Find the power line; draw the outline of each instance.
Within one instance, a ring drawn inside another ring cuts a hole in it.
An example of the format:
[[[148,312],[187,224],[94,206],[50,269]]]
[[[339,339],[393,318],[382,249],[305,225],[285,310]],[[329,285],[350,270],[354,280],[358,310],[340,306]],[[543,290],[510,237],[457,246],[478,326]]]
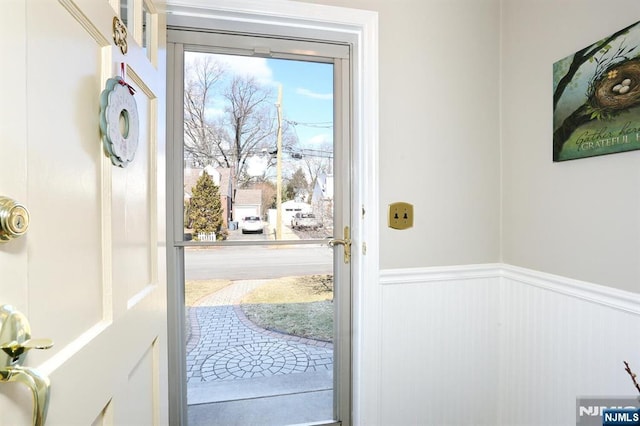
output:
[[[294,126],[300,126],[316,128],[333,128],[333,122],[331,121],[319,122],[299,122],[291,120],[284,120],[289,124],[290,124]]]

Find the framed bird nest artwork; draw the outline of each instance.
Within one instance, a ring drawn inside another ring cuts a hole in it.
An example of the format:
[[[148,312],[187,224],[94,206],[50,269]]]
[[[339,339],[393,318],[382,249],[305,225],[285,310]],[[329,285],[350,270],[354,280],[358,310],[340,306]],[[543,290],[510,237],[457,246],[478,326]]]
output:
[[[629,26],[554,63],[553,68],[553,161],[563,161],[640,149],[640,21]]]

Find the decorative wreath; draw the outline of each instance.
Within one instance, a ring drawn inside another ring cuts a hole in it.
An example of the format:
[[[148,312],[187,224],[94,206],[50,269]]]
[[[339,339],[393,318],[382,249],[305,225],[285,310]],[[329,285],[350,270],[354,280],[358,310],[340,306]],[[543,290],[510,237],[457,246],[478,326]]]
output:
[[[113,164],[119,167],[124,167],[133,160],[138,146],[139,128],[139,119],[136,102],[133,95],[134,90],[120,77],[115,77],[107,80],[105,88],[100,97],[100,124],[104,149],[109,155]]]

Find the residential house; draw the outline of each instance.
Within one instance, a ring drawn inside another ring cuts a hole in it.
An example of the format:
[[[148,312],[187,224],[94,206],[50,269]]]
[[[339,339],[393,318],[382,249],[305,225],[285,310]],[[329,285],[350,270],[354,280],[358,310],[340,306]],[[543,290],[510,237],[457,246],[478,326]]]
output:
[[[238,189],[236,192],[233,208],[233,216],[235,221],[241,221],[244,217],[251,216],[257,216],[263,219],[262,204],[262,190],[256,189]]]
[[[297,213],[308,213],[312,212],[312,207],[307,203],[293,200],[289,200],[282,203],[281,207],[282,215],[282,220],[284,224],[290,224],[293,217]],[[275,217],[277,214],[276,209],[272,209],[274,212],[273,216]]]
[[[311,204],[313,206],[313,210],[321,224],[326,227],[333,225],[333,205],[334,179],[333,174],[322,174],[318,176],[312,195]]]

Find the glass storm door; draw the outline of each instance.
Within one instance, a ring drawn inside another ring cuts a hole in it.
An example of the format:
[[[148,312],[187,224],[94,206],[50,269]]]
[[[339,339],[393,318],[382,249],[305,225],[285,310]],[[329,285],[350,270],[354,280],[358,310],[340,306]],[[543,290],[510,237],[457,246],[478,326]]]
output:
[[[349,48],[340,45],[169,29],[169,60],[173,65],[174,117],[172,174],[175,275],[180,284],[171,303],[181,319],[173,364],[180,371],[189,425],[218,423],[251,424],[349,423],[350,379],[350,274],[349,251],[350,183],[349,179],[350,147],[348,117]]]

